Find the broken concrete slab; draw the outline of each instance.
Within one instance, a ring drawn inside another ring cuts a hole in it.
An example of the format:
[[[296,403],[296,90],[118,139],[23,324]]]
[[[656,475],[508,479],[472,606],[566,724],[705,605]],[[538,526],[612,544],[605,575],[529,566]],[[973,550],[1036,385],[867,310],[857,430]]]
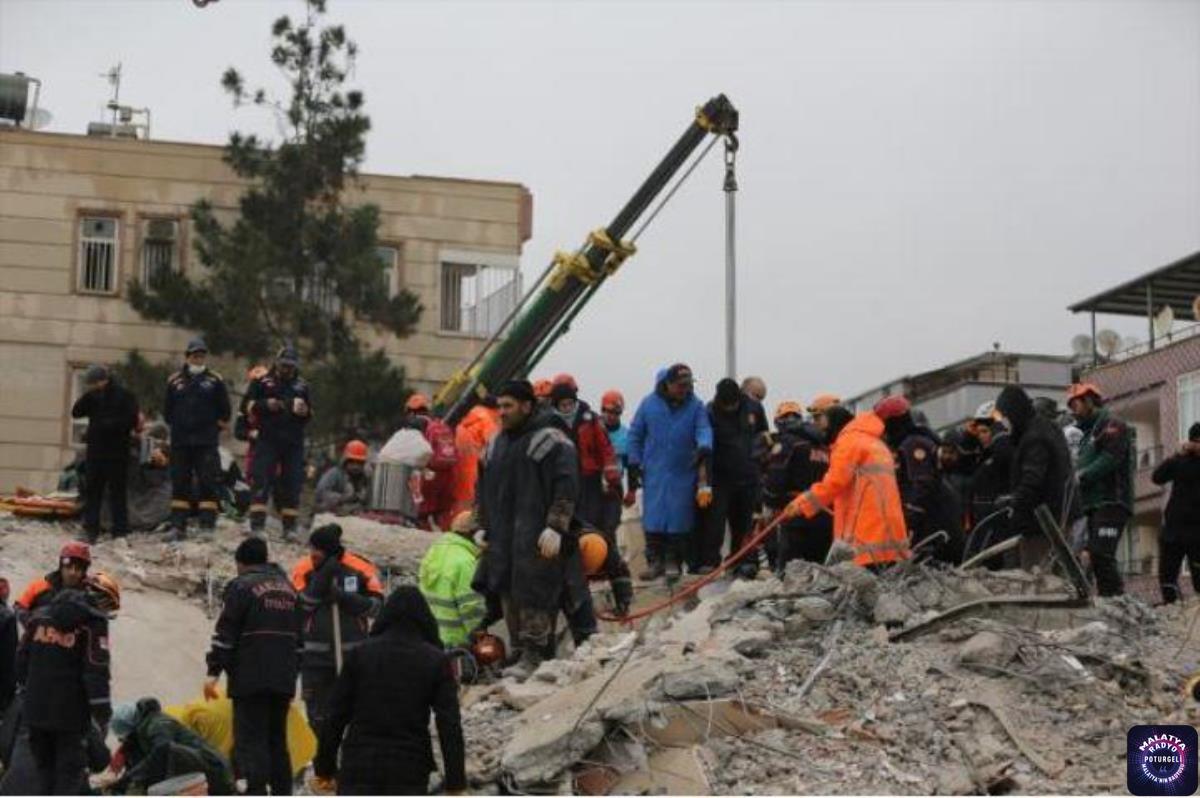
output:
[[[970,665],[982,665],[994,667],[1001,667],[1008,664],[1016,655],[1019,646],[1015,639],[995,632],[985,630],[972,635],[960,648],[957,657],[959,662]]]
[[[740,678],[737,672],[724,663],[711,659],[704,659],[682,668],[663,673],[660,683],[657,687],[657,694],[669,699],[679,700],[698,699],[707,699],[723,696],[735,691],[740,683]]]
[[[646,768],[624,776],[614,783],[609,793],[620,795],[709,795],[712,791],[708,776],[708,766],[704,749],[698,746],[682,748],[669,748],[656,752],[650,756]]]

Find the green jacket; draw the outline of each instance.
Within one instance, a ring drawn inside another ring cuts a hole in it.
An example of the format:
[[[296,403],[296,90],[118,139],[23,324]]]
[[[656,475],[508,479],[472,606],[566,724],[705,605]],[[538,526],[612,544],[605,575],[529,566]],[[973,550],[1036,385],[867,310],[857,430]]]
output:
[[[478,627],[485,617],[485,605],[483,597],[471,588],[480,555],[480,549],[472,540],[453,532],[446,532],[429,549],[421,562],[419,570],[419,589],[426,599],[438,624],[441,640],[446,647],[466,646],[470,633]]]
[[[1100,409],[1089,430],[1085,428],[1078,455],[1077,472],[1083,512],[1089,513],[1102,507],[1117,505],[1132,513],[1134,497],[1133,478],[1136,456],[1136,436],[1134,430],[1122,420],[1110,414],[1107,409]]]
[[[234,795],[234,783],[232,770],[226,759],[202,738],[160,710],[157,701],[151,703],[144,700],[139,703],[139,716],[133,732],[123,743],[127,759],[127,769],[119,784],[121,788],[141,791],[158,782],[191,772],[205,772],[209,795]]]

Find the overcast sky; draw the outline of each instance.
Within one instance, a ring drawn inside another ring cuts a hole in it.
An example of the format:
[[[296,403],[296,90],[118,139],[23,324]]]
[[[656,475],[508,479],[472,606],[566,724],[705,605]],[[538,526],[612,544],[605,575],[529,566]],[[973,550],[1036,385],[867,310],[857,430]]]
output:
[[[608,222],[688,124],[696,104],[725,92],[742,111],[739,220],[739,371],[764,374],[770,386],[769,404],[830,389],[848,394],[987,350],[997,341],[1007,350],[1068,354],[1072,336],[1087,330],[1087,318],[1067,313],[1066,305],[1200,249],[1200,2],[1045,2],[547,3],[330,0],[331,10],[362,48],[354,81],[364,90],[374,125],[368,145],[368,171],[521,181],[535,196],[534,236],[522,256],[527,275],[536,275],[556,248],[572,248],[593,228]],[[232,109],[217,83],[225,67],[237,65],[254,84],[274,74],[267,57],[271,20],[304,7],[292,1],[224,0],[199,10],[186,0],[0,0],[0,71],[22,70],[43,80],[43,104],[55,114],[51,130],[80,132],[99,115],[109,89],[98,74],[120,60],[124,65],[123,100],[152,108],[155,138],[223,144],[230,129],[273,131],[264,117]],[[717,149],[640,242],[640,251],[601,292],[540,371],[573,370],[588,398],[618,386],[635,402],[658,367],[680,359],[694,366],[706,396],[723,371],[723,198]],[[1145,322],[1103,319],[1102,324],[1145,337]]]

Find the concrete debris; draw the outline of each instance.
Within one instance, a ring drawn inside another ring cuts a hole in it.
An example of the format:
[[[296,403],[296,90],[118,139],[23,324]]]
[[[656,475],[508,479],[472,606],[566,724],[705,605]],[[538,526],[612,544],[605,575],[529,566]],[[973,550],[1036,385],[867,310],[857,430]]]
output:
[[[1009,663],[1017,653],[1017,643],[1014,639],[993,631],[980,631],[968,639],[962,646],[958,653],[958,662],[969,665],[983,665],[995,667],[1000,667]]]
[[[661,696],[672,700],[707,699],[724,696],[736,691],[740,683],[740,675],[728,665],[705,658],[685,668],[662,674],[658,690]]]

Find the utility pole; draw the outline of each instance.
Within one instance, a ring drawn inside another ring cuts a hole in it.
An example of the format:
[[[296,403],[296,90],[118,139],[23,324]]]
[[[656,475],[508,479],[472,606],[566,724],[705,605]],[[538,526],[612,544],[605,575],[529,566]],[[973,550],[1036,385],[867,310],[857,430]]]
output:
[[[736,193],[738,189],[735,168],[735,162],[738,143],[734,137],[725,137],[725,169],[724,186],[726,210],[726,244],[725,337],[726,351],[725,366],[726,376],[737,380],[736,347]]]

